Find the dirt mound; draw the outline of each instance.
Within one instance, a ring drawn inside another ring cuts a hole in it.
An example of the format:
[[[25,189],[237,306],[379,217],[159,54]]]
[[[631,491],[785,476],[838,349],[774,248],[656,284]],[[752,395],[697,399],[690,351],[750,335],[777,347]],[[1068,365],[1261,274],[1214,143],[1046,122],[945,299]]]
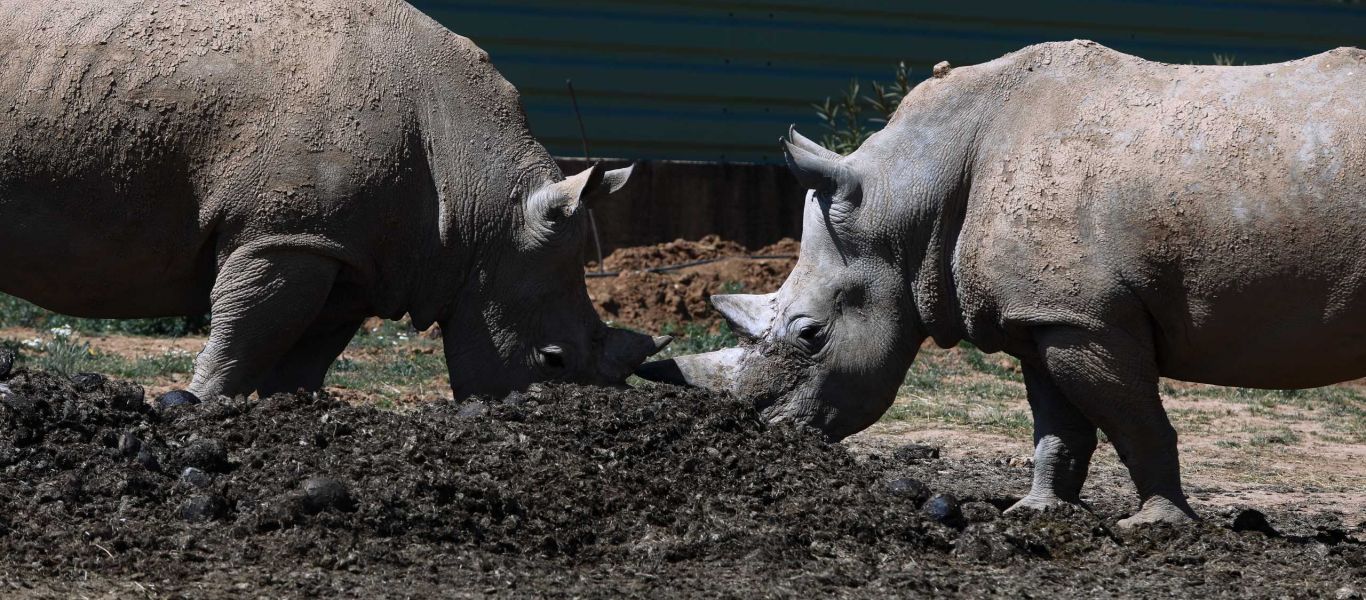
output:
[[[747,250],[738,243],[722,239],[713,234],[696,241],[679,239],[672,242],[648,246],[622,248],[613,252],[602,261],[607,271],[619,271],[642,270],[657,267],[682,264],[695,261],[745,255]],[[589,270],[596,270],[596,265],[589,264]]]
[[[795,257],[799,255],[800,251],[800,242],[791,238],[785,238],[777,242],[756,251],[752,254],[760,256],[790,256]]]
[[[795,265],[800,243],[788,238],[751,254],[738,244],[710,235],[698,241],[679,240],[653,246],[620,249],[604,260],[609,271],[620,272],[616,277],[590,277],[587,282],[590,297],[603,319],[620,325],[653,332],[674,329],[685,323],[692,323],[704,329],[715,329],[722,319],[711,307],[708,299],[712,295],[726,293],[768,293],[779,288]],[[645,269],[675,266],[703,260],[712,262],[659,272],[649,272]],[[754,259],[749,256],[790,257]]]
[[[659,332],[669,327],[691,322],[705,328],[713,328],[722,318],[709,304],[710,295],[725,293],[766,293],[776,290],[786,278],[796,261],[783,259],[755,260],[734,258],[667,273],[628,271],[611,278],[595,278],[587,280],[589,295],[604,320],[646,331]]]
[[[786,239],[751,253],[738,244],[712,235],[697,241],[678,240],[664,244],[619,249],[604,260],[607,270],[619,274],[612,277],[590,277],[587,281],[589,295],[603,319],[624,326],[652,332],[677,329],[683,323],[692,323],[704,329],[714,330],[722,319],[711,307],[708,299],[711,295],[725,293],[767,293],[779,288],[795,264],[800,243]],[[659,272],[650,272],[646,270],[684,265],[698,261],[715,261]],[[772,258],[754,259],[750,256],[764,256]],[[590,263],[589,272],[597,269]]]
[[[761,425],[750,408],[727,397],[665,387],[614,390],[554,385],[497,401],[430,404],[407,414],[348,405],[321,395],[217,402],[160,413],[148,409],[137,386],[87,375],[68,380],[20,370],[0,392],[0,588],[27,595],[130,594],[217,596],[341,595],[346,596],[616,596],[765,595],[874,596],[890,594],[1095,596],[1116,594],[1244,597],[1332,595],[1366,575],[1366,553],[1356,532],[1324,517],[1297,536],[1234,531],[1211,523],[1180,530],[1157,528],[1122,535],[1111,528],[1116,508],[1100,502],[1101,518],[1082,511],[1003,517],[998,468],[979,461],[952,461],[919,451],[857,457],[803,429]]]

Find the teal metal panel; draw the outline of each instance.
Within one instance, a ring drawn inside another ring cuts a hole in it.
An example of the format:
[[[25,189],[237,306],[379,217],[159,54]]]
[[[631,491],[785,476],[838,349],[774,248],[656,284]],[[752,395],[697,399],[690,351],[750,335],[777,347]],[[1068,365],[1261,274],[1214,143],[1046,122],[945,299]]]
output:
[[[595,155],[631,158],[755,162],[777,161],[777,140],[791,122],[815,134],[820,132],[811,104],[840,93],[851,78],[888,80],[898,61],[906,61],[916,79],[928,77],[931,65],[943,59],[959,65],[982,62],[1037,42],[1089,38],[1126,53],[1169,62],[1211,62],[1214,53],[1234,56],[1241,63],[1286,61],[1340,46],[1366,46],[1366,5],[1348,2],[1267,0],[1061,0],[956,2],[903,2],[864,0],[672,0],[648,2],[637,0],[418,0],[416,6],[488,51],[498,69],[521,91],[534,132],[557,155],[581,154],[578,130],[564,82],[572,78]]]

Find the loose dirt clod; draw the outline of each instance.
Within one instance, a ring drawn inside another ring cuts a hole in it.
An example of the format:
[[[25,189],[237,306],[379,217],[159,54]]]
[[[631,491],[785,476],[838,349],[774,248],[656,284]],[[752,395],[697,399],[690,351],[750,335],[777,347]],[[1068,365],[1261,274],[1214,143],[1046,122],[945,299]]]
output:
[[[876,454],[858,457],[806,430],[762,424],[749,406],[724,396],[666,387],[618,390],[566,385],[537,386],[514,402],[486,401],[478,415],[453,402],[438,402],[403,413],[348,405],[321,394],[216,401],[160,413],[129,399],[132,386],[108,380],[83,393],[62,377],[20,370],[5,382],[15,393],[0,405],[0,589],[28,596],[122,595],[265,596],[835,596],[1098,596],[1323,597],[1354,586],[1366,573],[1363,533],[1324,516],[1271,515],[1284,536],[1236,532],[1211,520],[1189,528],[1117,532],[1111,524],[1133,507],[1101,500],[1095,514],[1075,508],[1036,515],[998,514],[1014,498],[998,496],[1002,479],[1019,472],[979,459],[900,460]],[[935,491],[959,529],[941,524],[916,505],[920,487]],[[157,457],[156,471],[141,464],[143,454]]]

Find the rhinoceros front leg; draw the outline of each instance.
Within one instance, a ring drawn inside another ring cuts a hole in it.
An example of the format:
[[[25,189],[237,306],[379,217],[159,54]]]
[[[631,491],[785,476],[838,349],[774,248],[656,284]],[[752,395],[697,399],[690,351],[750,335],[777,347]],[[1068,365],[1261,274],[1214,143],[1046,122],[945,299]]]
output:
[[[1034,420],[1035,457],[1033,480],[1030,493],[1010,508],[1008,512],[1024,509],[1043,510],[1062,503],[1081,504],[1080,494],[1088,473],[1089,463],[1097,444],[1096,427],[1058,388],[1042,365],[1024,363],[1023,368],[1024,380]]]
[[[310,391],[321,389],[329,367],[344,350],[362,324],[363,320],[347,320],[341,322],[322,320],[313,325],[276,365],[257,390],[260,396],[265,397],[277,393],[291,393],[299,390]]]
[[[1130,473],[1142,501],[1138,513],[1118,522],[1122,527],[1159,522],[1186,522],[1196,518],[1182,491],[1176,433],[1161,405],[1158,390],[1159,377],[1152,342],[1116,328],[1095,332],[1072,328],[1046,328],[1036,334],[1048,374],[1061,392],[1091,421],[1107,434]]]
[[[201,399],[210,400],[220,395],[251,394],[314,321],[326,301],[339,268],[336,260],[299,250],[243,249],[236,250],[221,266],[211,295],[212,327],[208,342],[196,361],[194,376],[188,391]]]

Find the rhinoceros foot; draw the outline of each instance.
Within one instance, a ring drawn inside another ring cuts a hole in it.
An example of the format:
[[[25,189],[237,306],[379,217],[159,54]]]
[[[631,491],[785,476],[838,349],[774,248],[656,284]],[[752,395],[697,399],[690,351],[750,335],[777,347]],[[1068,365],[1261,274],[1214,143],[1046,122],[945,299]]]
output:
[[[1090,506],[1080,500],[1070,501],[1053,496],[1046,496],[1030,494],[1018,501],[1006,510],[1004,514],[1016,514],[1028,511],[1041,512],[1047,512],[1061,509],[1065,507],[1076,507],[1090,511]]]
[[[1184,500],[1177,502],[1165,497],[1155,495],[1143,501],[1139,511],[1135,514],[1118,522],[1120,528],[1128,528],[1163,523],[1177,525],[1192,523],[1199,518]]]

